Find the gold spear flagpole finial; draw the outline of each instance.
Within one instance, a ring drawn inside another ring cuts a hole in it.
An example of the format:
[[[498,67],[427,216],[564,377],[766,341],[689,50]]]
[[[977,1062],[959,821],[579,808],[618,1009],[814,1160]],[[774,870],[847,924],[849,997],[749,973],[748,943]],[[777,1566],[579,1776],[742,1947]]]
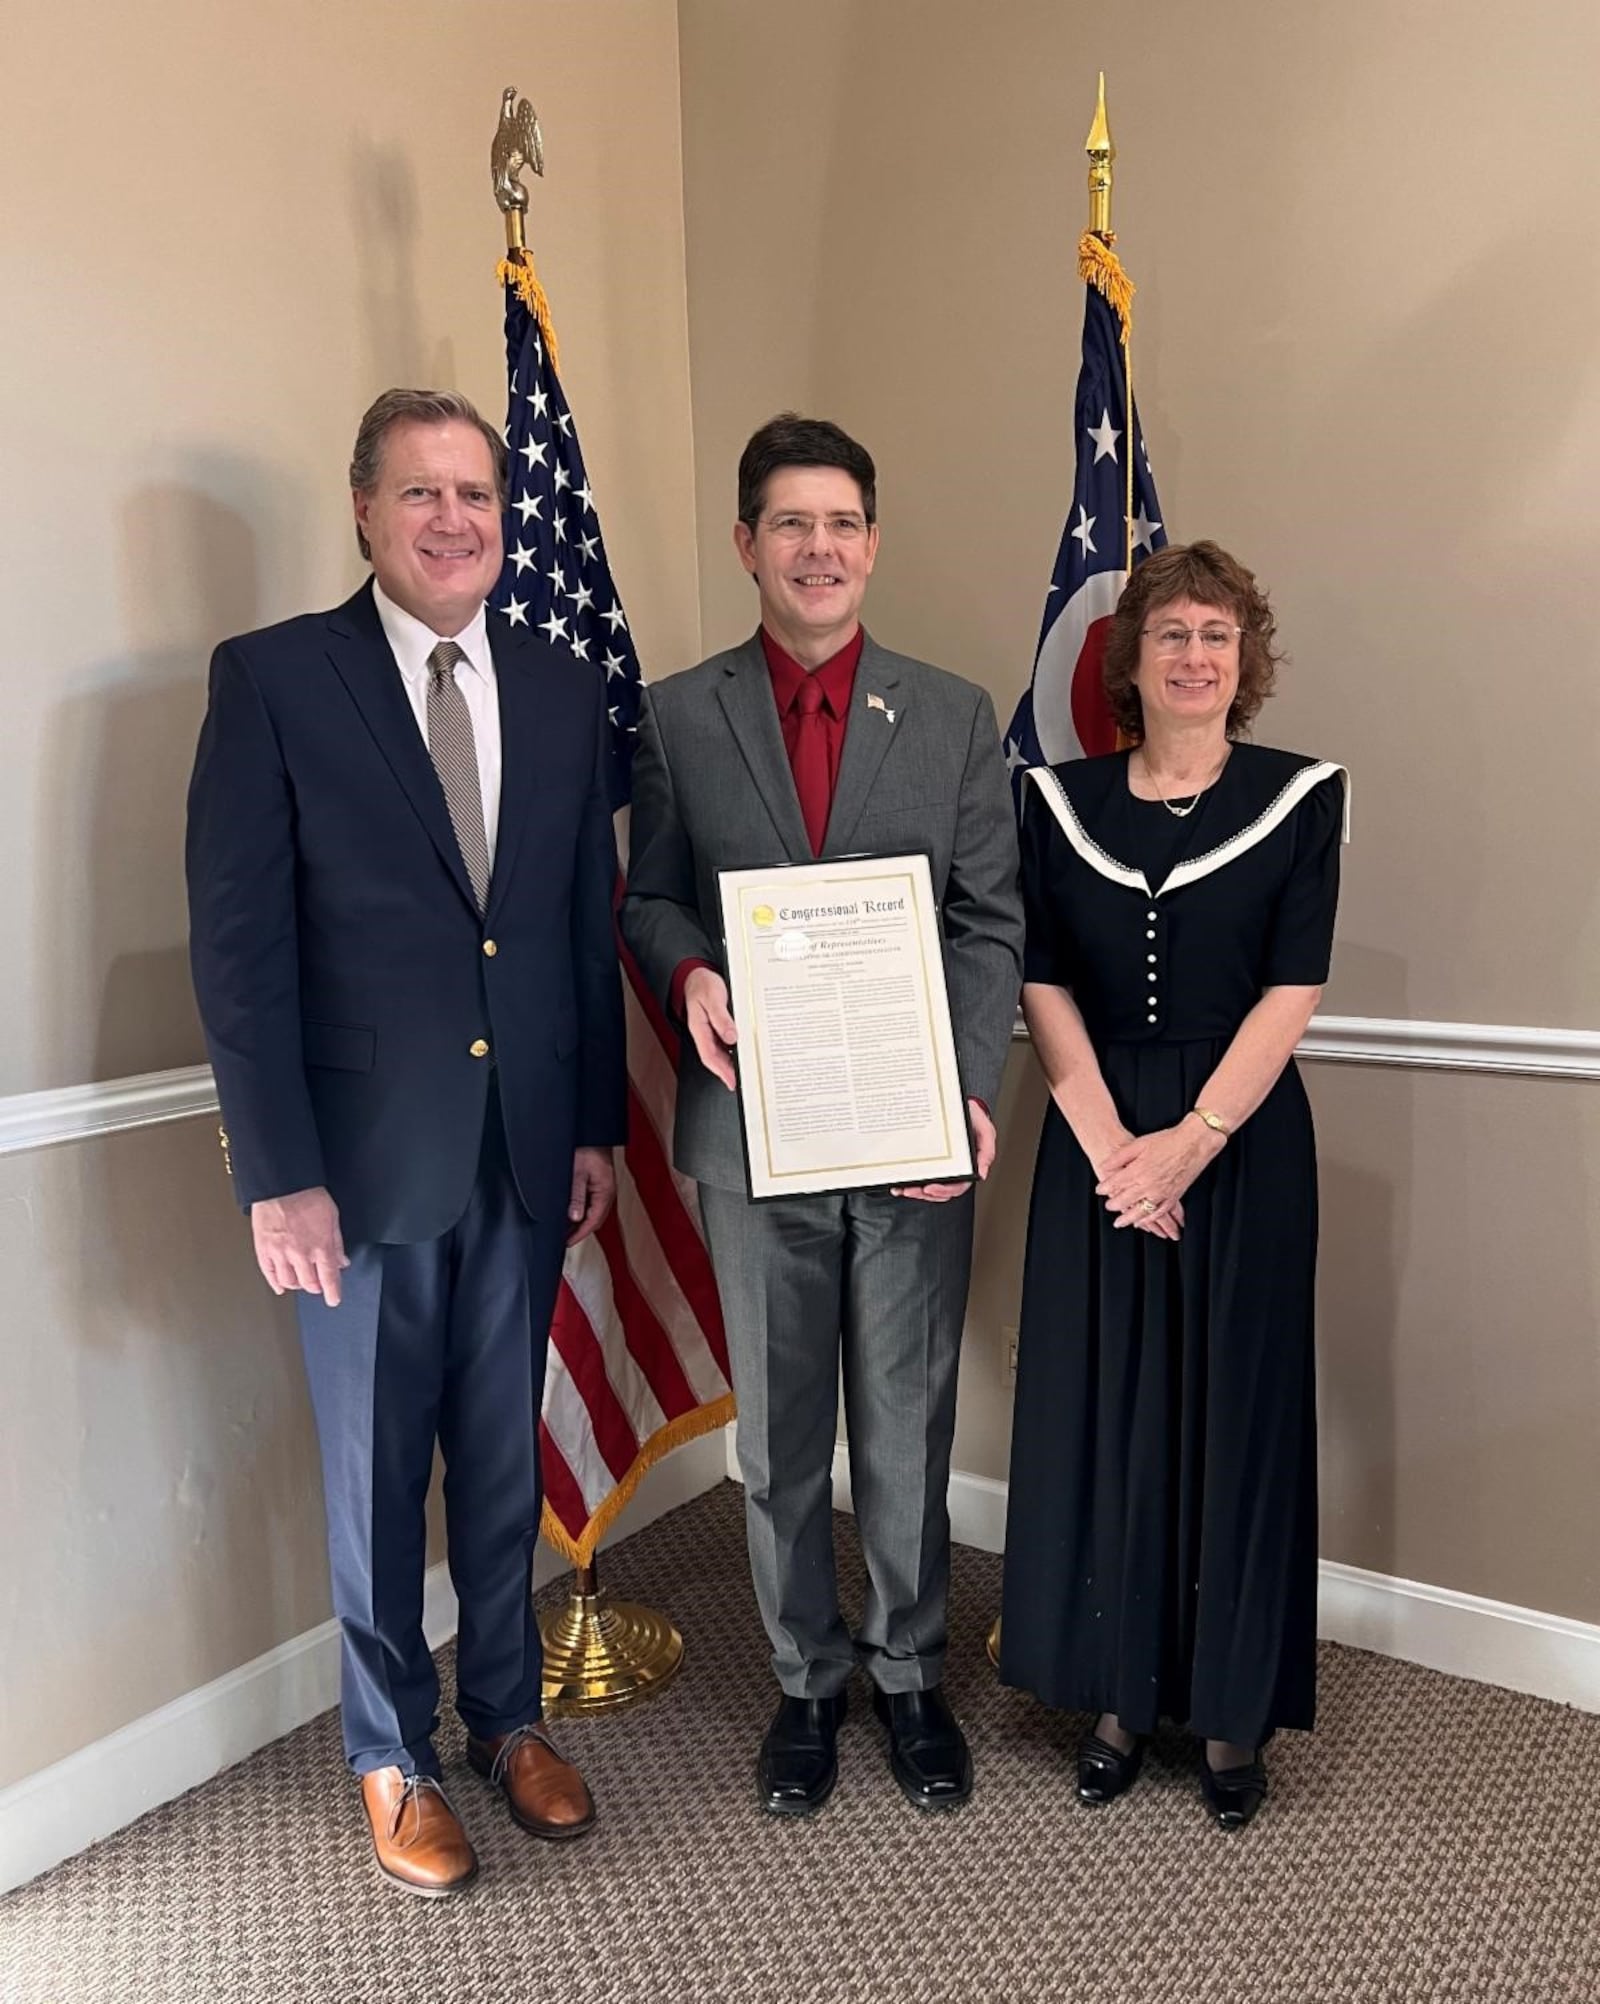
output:
[[[1134,289],[1115,251],[1115,234],[1111,226],[1111,202],[1115,153],[1106,110],[1104,71],[1099,73],[1096,111],[1085,146],[1089,162],[1090,220],[1079,246],[1079,276],[1102,293],[1117,315],[1121,337],[1125,395],[1125,431],[1128,444],[1125,475],[1125,566],[1130,572],[1134,562],[1133,521],[1133,467],[1135,428],[1131,342],[1131,309]]]
[[[1097,105],[1093,122],[1084,146],[1089,160],[1088,186],[1090,198],[1089,231],[1108,242],[1113,240],[1111,221],[1111,203],[1115,149],[1111,136],[1106,109],[1104,72],[1099,72]]]

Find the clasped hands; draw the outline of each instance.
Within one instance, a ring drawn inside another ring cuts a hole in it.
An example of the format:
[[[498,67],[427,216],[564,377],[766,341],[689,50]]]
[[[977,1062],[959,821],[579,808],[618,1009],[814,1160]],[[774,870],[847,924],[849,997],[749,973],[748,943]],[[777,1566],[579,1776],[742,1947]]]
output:
[[[1200,1173],[1225,1146],[1225,1138],[1201,1122],[1186,1117],[1175,1126],[1136,1136],[1128,1134],[1093,1165],[1097,1174],[1096,1192],[1104,1199],[1118,1230],[1131,1226],[1173,1241],[1179,1238],[1184,1220],[1182,1197]]]
[[[260,1270],[276,1295],[295,1290],[320,1295],[330,1308],[341,1304],[341,1274],[348,1266],[337,1205],[327,1188],[320,1186],[253,1203],[250,1212],[254,1248]],[[567,1219],[570,1227],[566,1242],[570,1248],[591,1235],[602,1224],[615,1199],[616,1181],[611,1148],[583,1146],[574,1151]]]
[[[738,1035],[730,1007],[727,986],[722,976],[709,967],[698,967],[687,977],[682,994],[686,1026],[703,1066],[731,1092],[737,1085],[731,1054]],[[975,1169],[978,1180],[985,1180],[997,1154],[997,1134],[991,1117],[977,1101],[967,1100],[975,1145]],[[892,1194],[905,1198],[941,1204],[961,1196],[971,1187],[968,1180],[893,1187]]]

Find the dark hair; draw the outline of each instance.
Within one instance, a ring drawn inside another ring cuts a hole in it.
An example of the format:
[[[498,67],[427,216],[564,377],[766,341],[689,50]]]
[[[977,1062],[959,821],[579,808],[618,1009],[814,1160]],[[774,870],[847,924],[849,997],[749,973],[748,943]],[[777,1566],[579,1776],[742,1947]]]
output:
[[[1121,735],[1138,744],[1144,736],[1142,704],[1133,677],[1139,662],[1141,634],[1152,612],[1182,600],[1229,610],[1241,628],[1239,684],[1226,720],[1227,735],[1234,738],[1249,724],[1273,689],[1282,652],[1272,647],[1277,625],[1267,596],[1251,572],[1214,542],[1201,541],[1186,545],[1171,545],[1148,557],[1134,569],[1114,611],[1103,660],[1103,684],[1110,709]]]
[[[503,511],[508,493],[508,453],[503,439],[464,395],[451,391],[392,388],[381,394],[366,411],[359,425],[349,470],[349,482],[353,492],[370,493],[380,479],[384,446],[389,431],[397,425],[409,422],[437,425],[456,421],[476,427],[489,445],[499,503]],[[355,532],[362,557],[370,560],[371,550],[359,523]]]
[[[860,489],[864,514],[869,525],[876,521],[875,464],[867,450],[835,424],[825,420],[805,418],[793,412],[783,412],[769,420],[752,435],[741,454],[738,473],[738,519],[753,530],[764,505],[767,482],[774,473],[785,467],[838,467],[852,477]]]

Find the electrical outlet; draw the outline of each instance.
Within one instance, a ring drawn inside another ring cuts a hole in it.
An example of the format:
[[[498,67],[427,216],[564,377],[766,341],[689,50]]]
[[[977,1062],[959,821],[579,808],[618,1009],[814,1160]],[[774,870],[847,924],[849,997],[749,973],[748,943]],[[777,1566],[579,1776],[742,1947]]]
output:
[[[1002,1326],[1000,1331],[1001,1345],[1001,1381],[1005,1387],[1014,1387],[1016,1382],[1019,1341],[1019,1330],[1012,1326]]]

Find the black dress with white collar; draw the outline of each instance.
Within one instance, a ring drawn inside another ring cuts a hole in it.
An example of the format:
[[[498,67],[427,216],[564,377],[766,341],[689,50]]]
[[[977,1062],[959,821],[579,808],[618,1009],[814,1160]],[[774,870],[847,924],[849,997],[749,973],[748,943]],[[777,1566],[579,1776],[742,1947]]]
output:
[[[1001,1674],[1066,1709],[1114,1712],[1127,1730],[1145,1733],[1169,1715],[1206,1737],[1259,1746],[1276,1727],[1313,1723],[1317,1529],[1313,1341],[1317,1166],[1309,1105],[1293,1062],[1188,1193],[1179,1242],[1112,1226],[1087,1159],[1053,1104],[1045,1117],[1030,1212],[1011,1478]],[[1216,782],[1184,817],[1130,792],[1127,752],[1030,773],[1021,837],[1028,926],[1025,981],[1067,988],[1081,1011],[1122,1122],[1136,1135],[1180,1122],[1266,987],[1321,985],[1329,971],[1346,788],[1342,768],[1297,754],[1240,743]]]

